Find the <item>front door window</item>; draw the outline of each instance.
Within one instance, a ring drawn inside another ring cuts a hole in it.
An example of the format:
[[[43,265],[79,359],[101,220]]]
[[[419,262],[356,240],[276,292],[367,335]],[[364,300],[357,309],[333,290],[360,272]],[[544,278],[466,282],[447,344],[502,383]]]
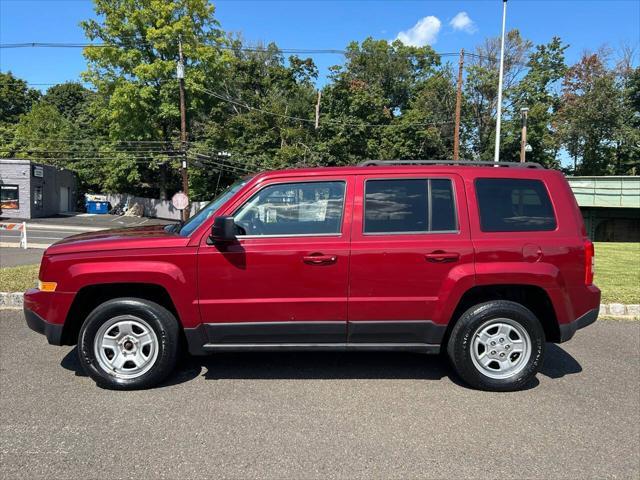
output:
[[[234,216],[239,236],[278,236],[339,235],[341,228],[345,189],[345,183],[341,181],[331,181],[327,182],[306,182],[279,184],[268,186],[255,195],[237,211]]]

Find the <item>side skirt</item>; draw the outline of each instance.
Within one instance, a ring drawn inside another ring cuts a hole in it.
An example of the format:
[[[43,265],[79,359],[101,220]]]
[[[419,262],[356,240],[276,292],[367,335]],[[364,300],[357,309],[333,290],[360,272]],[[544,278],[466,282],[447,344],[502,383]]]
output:
[[[394,322],[379,321],[375,322],[274,322],[204,323],[195,328],[183,329],[191,355],[204,355],[216,352],[243,351],[408,351],[426,353],[439,353],[442,339],[446,328],[429,321],[400,321]]]
[[[435,345],[416,343],[347,343],[331,343],[321,344],[301,343],[297,344],[289,343],[282,343],[280,344],[205,344],[201,346],[202,353],[254,351],[404,351],[435,354],[440,353],[440,345]]]

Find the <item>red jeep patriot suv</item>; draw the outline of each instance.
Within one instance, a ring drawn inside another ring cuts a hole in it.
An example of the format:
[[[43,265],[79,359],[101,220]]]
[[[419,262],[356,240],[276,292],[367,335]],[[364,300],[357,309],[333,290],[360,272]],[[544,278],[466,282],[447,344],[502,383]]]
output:
[[[122,229],[75,235],[57,243],[46,250],[39,271],[39,288],[26,291],[24,305],[27,324],[56,345],[76,345],[83,368],[99,385],[120,390],[155,386],[170,374],[183,344],[193,354],[265,350],[399,350],[434,353],[444,349],[458,374],[472,387],[499,391],[519,389],[535,376],[543,361],[545,342],[565,342],[598,317],[600,291],[593,283],[593,244],[588,240],[577,203],[562,173],[530,164],[412,161],[370,162],[353,167],[284,170],[264,173],[240,180],[183,225]]]

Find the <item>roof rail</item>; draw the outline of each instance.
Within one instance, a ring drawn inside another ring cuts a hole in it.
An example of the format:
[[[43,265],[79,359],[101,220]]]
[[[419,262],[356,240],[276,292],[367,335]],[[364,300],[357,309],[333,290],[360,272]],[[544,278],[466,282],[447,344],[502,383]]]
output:
[[[517,162],[505,162],[483,161],[469,161],[463,160],[459,161],[449,160],[366,160],[357,165],[362,167],[373,166],[382,166],[405,165],[443,165],[466,166],[487,166],[496,167],[519,168],[531,168],[540,169],[544,168],[540,164],[533,162],[527,162],[523,163]]]

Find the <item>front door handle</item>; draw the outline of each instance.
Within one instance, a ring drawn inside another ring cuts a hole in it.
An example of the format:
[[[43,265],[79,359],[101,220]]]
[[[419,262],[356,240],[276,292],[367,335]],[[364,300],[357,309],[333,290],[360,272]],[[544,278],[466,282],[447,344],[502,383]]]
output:
[[[337,260],[337,256],[335,255],[311,254],[313,255],[308,255],[303,257],[303,261],[308,264],[313,265],[334,264]]]
[[[459,260],[460,254],[456,252],[435,251],[425,255],[426,260],[430,262],[436,263],[453,262]]]

